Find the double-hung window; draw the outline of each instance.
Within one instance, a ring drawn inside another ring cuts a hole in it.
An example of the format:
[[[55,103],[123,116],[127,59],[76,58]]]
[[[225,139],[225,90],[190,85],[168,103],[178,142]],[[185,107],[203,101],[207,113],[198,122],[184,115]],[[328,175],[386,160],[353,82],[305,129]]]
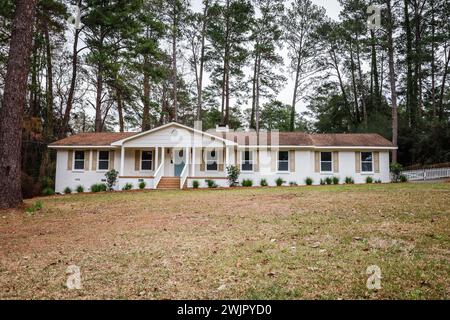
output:
[[[216,150],[209,150],[211,151],[207,151],[206,167],[207,171],[217,171],[218,169],[218,154]]]
[[[74,154],[74,170],[79,170],[81,171],[85,169],[84,167],[85,163],[85,152],[83,151],[75,151]]]
[[[99,151],[98,156],[98,170],[101,171],[107,171],[109,168],[109,151]]]
[[[332,152],[321,152],[321,172],[324,173],[331,173],[333,170],[333,161]]]
[[[373,172],[373,153],[371,152],[361,152],[361,164],[362,172],[370,173]]]
[[[151,171],[153,166],[153,152],[151,151],[142,151],[141,156],[141,170],[144,171]]]
[[[253,152],[251,151],[243,151],[241,155],[242,155],[242,158],[241,171],[246,172],[253,171],[254,162],[253,159]]]
[[[289,171],[289,151],[281,151],[279,152],[278,163],[278,171],[281,172],[285,172]]]

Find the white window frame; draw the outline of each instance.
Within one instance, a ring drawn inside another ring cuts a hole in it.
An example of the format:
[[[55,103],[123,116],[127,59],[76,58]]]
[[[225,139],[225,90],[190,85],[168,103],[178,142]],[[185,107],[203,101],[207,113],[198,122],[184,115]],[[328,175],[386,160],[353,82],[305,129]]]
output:
[[[153,150],[141,150],[140,155],[140,171],[143,172],[151,172],[153,167],[154,158],[154,154]],[[143,153],[146,152],[150,152],[151,154],[151,160],[147,160],[143,160]],[[144,161],[146,162],[150,162],[150,169],[143,169],[143,163]]]
[[[73,166],[72,170],[75,172],[84,172],[86,170],[85,165],[86,156],[85,153],[87,151],[83,150],[74,150],[73,155]],[[76,161],[82,161],[80,160],[76,160],[76,153],[78,152],[82,152],[83,154],[83,169],[76,169]]]
[[[252,150],[242,150],[240,153],[241,162],[239,163],[241,164],[240,167],[241,172],[247,173],[251,173],[254,172],[255,166],[254,155],[254,151]],[[245,161],[245,153],[248,152],[250,156],[251,159],[247,160],[251,163],[252,169],[250,170],[244,170],[243,167]]]
[[[97,153],[97,171],[102,172],[107,172],[109,170],[110,166],[110,155],[111,155],[109,150],[98,150]],[[107,159],[108,165],[108,169],[100,169],[100,161],[106,162],[106,160],[100,160],[100,153],[102,152],[108,152],[108,161]]]
[[[321,151],[320,154],[320,172],[323,174],[329,174],[333,173],[333,163],[334,157],[333,152],[329,151]],[[322,163],[331,163],[331,171],[323,171],[322,168]],[[330,153],[331,155],[331,161],[322,161],[322,154],[324,153]]]
[[[277,168],[277,172],[280,173],[289,173],[291,168],[290,167],[290,151],[282,150],[280,150],[279,152],[278,150]],[[280,160],[280,153],[282,152],[286,152],[288,155],[288,160]],[[287,165],[287,170],[280,170],[280,164],[281,162],[286,163],[287,161],[288,167]]]
[[[218,153],[217,149],[206,149],[206,153],[205,170],[207,172],[218,172],[219,168],[219,156],[218,158],[219,153]],[[216,165],[216,169],[214,170],[209,170],[208,167],[209,165],[213,165],[215,163]],[[212,157],[211,153],[214,152],[215,152],[215,157]]]
[[[361,170],[361,174],[373,174],[374,172],[374,152],[370,151],[365,151],[360,153]],[[372,160],[370,162],[368,161],[363,161],[363,153],[370,153],[372,156]],[[363,163],[367,163],[371,163],[372,167],[372,170],[370,171],[364,171],[363,168]]]

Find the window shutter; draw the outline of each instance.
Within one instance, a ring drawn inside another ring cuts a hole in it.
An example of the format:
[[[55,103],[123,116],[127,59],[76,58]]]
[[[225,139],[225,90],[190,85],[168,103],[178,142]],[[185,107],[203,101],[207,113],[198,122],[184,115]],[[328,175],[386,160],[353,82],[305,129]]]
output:
[[[67,169],[68,171],[72,171],[73,169],[73,150],[69,150],[68,153]]]
[[[91,151],[85,151],[84,154],[85,157],[84,162],[85,160],[84,165],[84,169],[85,171],[89,171],[90,157],[90,155]]]
[[[223,147],[221,154],[221,158],[219,157],[218,162],[219,162],[218,167],[218,171],[224,171],[225,155],[225,150]],[[219,153],[218,155],[219,156]]]
[[[201,154],[200,170],[201,172],[205,172],[206,171],[205,160],[204,155],[205,157],[205,151],[203,148]]]
[[[289,163],[290,171],[291,172],[295,172],[296,170],[296,152],[295,150],[291,150],[289,154],[289,159],[290,165]]]
[[[240,170],[241,168],[240,153],[240,152],[236,146],[235,153],[235,159],[236,165]]]
[[[355,152],[355,167],[356,173],[361,173],[361,153],[359,152]]]
[[[260,152],[261,151],[257,150],[256,151],[253,155],[255,156],[256,153],[256,156],[254,162],[254,172],[259,172],[260,170]]]
[[[380,156],[379,152],[375,152],[373,153],[374,159],[374,167],[375,173],[380,173],[380,159],[379,155]]]
[[[271,153],[271,170],[272,172],[276,172],[278,171],[277,168],[278,155],[278,151],[274,150],[272,150]]]
[[[339,171],[339,152],[333,152],[333,171],[334,173],[338,173]]]
[[[109,170],[115,169],[115,151],[110,151],[109,154]]]
[[[140,171],[140,150],[135,150],[135,171]]]
[[[320,173],[320,152],[315,152],[315,171],[316,173]]]
[[[92,171],[96,171],[97,169],[97,150],[93,150],[92,153],[93,151],[92,166]]]

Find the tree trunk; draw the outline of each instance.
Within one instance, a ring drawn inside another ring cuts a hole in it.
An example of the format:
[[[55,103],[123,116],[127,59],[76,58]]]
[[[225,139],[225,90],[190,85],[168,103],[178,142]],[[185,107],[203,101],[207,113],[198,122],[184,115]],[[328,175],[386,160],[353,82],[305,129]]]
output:
[[[359,89],[361,96],[361,105],[362,109],[361,111],[363,120],[364,128],[368,128],[368,119],[366,103],[365,99],[366,95],[364,81],[362,71],[360,55],[359,37],[357,33],[356,38],[356,56],[358,65]]]
[[[102,109],[101,110],[102,103],[103,81],[103,68],[101,64],[101,62],[98,66],[97,74],[96,93],[96,102],[95,109],[96,107],[95,124],[95,132],[103,132]]]
[[[120,132],[124,132],[125,130],[124,122],[123,109],[123,102],[122,95],[120,89],[116,89],[117,106],[119,118],[119,124]]]
[[[406,101],[408,114],[409,126],[414,129],[415,128],[416,120],[415,114],[416,108],[416,96],[414,91],[413,74],[412,63],[413,63],[412,40],[412,36],[410,23],[409,16],[408,4],[408,0],[404,0],[404,21],[406,36],[406,51],[407,73],[407,88]]]
[[[147,68],[149,61],[148,62],[149,58],[146,54],[144,57],[144,66],[145,64],[144,70],[143,97],[143,103],[144,107],[143,110],[142,127],[142,131],[147,131],[151,129],[150,120],[150,78],[147,72]]]
[[[353,54],[353,47],[351,42],[350,45],[350,50],[351,70],[351,74],[353,91],[355,107],[355,111],[356,121],[359,125],[360,121],[359,107],[358,100],[358,93],[356,81],[355,70],[355,66]]]
[[[390,84],[392,105],[392,142],[394,146],[398,146],[398,110],[397,101],[396,80],[395,67],[394,54],[393,29],[394,23],[392,13],[391,0],[386,1],[387,6],[388,24],[387,34],[388,46],[389,73]],[[398,163],[398,154],[397,150],[393,150],[392,155],[392,163]]]
[[[177,36],[178,30],[177,13],[174,13],[173,22],[172,29],[173,27],[172,34],[172,70],[173,74],[172,74],[173,96],[173,112],[174,116],[173,119],[176,123],[178,120],[178,107],[177,84]]]
[[[46,80],[47,84],[46,100],[45,125],[45,139],[46,143],[50,143],[53,136],[53,100],[54,102],[53,95],[53,82],[52,53],[48,26],[48,22],[45,22],[44,27],[44,35],[46,46],[46,58],[47,76]]]
[[[204,71],[205,49],[205,44],[206,32],[208,21],[209,0],[205,0],[205,4],[203,16],[202,32],[201,37],[201,46],[200,65],[198,85],[198,95],[197,118],[200,122],[202,118],[203,102],[202,96],[203,92],[203,75]]]
[[[444,106],[443,102],[444,98],[446,85],[446,81],[449,69],[450,57],[450,49],[449,49],[444,69],[443,77],[442,82],[440,95],[439,102],[439,120],[442,120],[444,117]]]
[[[258,60],[257,55],[256,53],[254,64],[253,74],[252,85],[252,106],[250,120],[250,128],[255,129],[256,129],[255,117],[256,109],[256,86],[257,70]]]
[[[259,55],[258,60],[257,68],[256,87],[256,91],[255,110],[256,124],[255,128],[257,133],[259,133],[260,129],[260,102],[259,104],[260,96],[260,82],[261,58]],[[258,138],[259,140],[259,136],[258,134]]]
[[[301,60],[302,62],[301,55],[301,50],[302,52],[301,48],[298,53],[297,63],[296,68],[296,75],[295,79],[293,97],[291,109],[290,122],[290,131],[293,132],[295,131],[295,121],[296,107],[298,92],[299,81],[300,77],[301,67]]]
[[[26,102],[27,82],[29,67],[29,59],[31,54],[33,25],[36,12],[36,0],[17,0],[12,27],[11,39],[9,53],[2,108],[0,110],[0,197],[0,208],[12,208],[17,206],[22,202],[21,179],[21,158],[22,136],[22,119],[24,107]]]

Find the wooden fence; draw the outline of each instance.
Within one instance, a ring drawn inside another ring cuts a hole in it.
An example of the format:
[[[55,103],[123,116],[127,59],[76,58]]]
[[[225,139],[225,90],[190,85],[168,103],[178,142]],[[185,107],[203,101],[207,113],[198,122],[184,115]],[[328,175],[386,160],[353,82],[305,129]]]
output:
[[[419,181],[434,180],[446,178],[450,178],[450,167],[445,168],[423,169],[411,170],[407,170],[402,172],[408,179],[410,181]]]

